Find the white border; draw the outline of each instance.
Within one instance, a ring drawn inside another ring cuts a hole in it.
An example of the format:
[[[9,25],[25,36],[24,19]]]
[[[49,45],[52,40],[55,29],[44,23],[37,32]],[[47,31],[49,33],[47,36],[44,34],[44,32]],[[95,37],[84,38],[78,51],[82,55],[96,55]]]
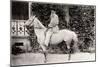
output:
[[[60,3],[73,4],[78,4],[91,5],[96,5],[96,0],[91,0],[93,1],[87,0],[12,0],[15,1],[30,1],[41,2],[45,2],[49,3],[47,2],[52,3]]]
[[[3,67],[10,67],[10,0],[0,0],[0,66]],[[47,65],[39,65],[33,67],[40,67],[40,66],[43,67],[87,67],[85,66],[89,67],[87,66],[92,67],[99,67],[100,65],[100,9],[99,5],[100,7],[99,3],[100,5],[100,0],[32,0],[32,1],[41,2],[46,2],[61,3],[65,3],[74,4],[78,4],[93,5],[97,5],[96,10],[97,8],[96,16],[97,14],[96,18],[97,16],[96,26],[96,30],[97,28],[96,33],[97,33],[96,38],[97,36],[96,40],[97,44],[96,43],[97,49],[97,62],[92,62],[78,63],[61,64]],[[27,67],[32,67],[34,66],[24,66]],[[97,3],[95,2],[97,1]]]

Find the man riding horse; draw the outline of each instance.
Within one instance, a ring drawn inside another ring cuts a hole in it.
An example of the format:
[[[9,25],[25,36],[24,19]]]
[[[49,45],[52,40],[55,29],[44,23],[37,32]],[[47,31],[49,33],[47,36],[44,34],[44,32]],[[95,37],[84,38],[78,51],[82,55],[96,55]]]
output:
[[[50,41],[52,34],[57,32],[59,29],[58,25],[59,23],[59,19],[55,11],[53,9],[51,12],[50,18],[50,22],[48,26],[48,30],[47,30],[45,39],[44,43],[46,47],[47,47]]]
[[[62,42],[63,40],[66,44],[66,46],[70,52],[71,44],[72,41],[73,43],[73,47],[76,53],[79,49],[78,50],[78,46],[77,42],[78,44],[78,39],[77,34],[73,31],[66,29],[59,30],[58,26],[59,22],[59,19],[55,12],[55,11],[52,10],[51,13],[50,19],[51,17],[50,24],[48,26],[49,28],[48,29],[41,23],[43,22],[39,22],[41,21],[35,16],[32,16],[31,19],[30,17],[28,21],[26,21],[25,26],[33,26],[34,27],[34,31],[37,37],[37,40],[39,44],[43,51],[45,58],[44,62],[48,61],[47,60],[47,52],[48,54],[46,47],[46,45],[47,47],[49,43],[53,45],[56,45]],[[69,55],[68,60],[70,60],[71,56],[69,52]],[[45,35],[46,32],[46,37]]]

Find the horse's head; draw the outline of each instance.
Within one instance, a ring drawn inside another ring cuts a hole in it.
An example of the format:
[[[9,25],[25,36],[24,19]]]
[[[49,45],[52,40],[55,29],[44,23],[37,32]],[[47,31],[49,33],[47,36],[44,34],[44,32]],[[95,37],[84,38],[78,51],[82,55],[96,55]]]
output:
[[[35,30],[36,28],[39,29],[44,29],[45,27],[44,26],[39,20],[36,16],[32,16],[32,18],[31,16],[29,20],[27,20],[27,23],[26,21],[25,26],[34,26]]]
[[[32,26],[34,19],[35,21],[35,16],[31,16],[25,23],[26,28],[28,26]]]

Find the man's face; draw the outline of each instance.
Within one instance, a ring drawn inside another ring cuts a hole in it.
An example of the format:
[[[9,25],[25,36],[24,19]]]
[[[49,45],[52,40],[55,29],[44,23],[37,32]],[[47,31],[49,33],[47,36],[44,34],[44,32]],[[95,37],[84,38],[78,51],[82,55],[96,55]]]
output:
[[[55,14],[55,10],[54,12],[52,9],[51,14]]]
[[[51,11],[51,17],[54,17],[55,11]]]

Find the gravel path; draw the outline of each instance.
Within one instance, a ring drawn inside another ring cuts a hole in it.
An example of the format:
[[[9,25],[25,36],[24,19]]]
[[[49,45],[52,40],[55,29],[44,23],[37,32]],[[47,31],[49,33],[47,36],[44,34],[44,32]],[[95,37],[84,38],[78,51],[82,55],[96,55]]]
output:
[[[94,61],[95,59],[95,53],[74,53],[76,54],[71,54],[71,60],[69,61],[68,58],[68,54],[48,54],[47,59],[47,63],[58,63],[67,62],[73,62],[86,61]],[[12,54],[11,61],[11,65],[15,65],[13,66],[18,65],[23,65],[36,64],[44,64],[44,55],[40,53],[23,53],[25,54],[15,55],[17,56],[13,55]]]

